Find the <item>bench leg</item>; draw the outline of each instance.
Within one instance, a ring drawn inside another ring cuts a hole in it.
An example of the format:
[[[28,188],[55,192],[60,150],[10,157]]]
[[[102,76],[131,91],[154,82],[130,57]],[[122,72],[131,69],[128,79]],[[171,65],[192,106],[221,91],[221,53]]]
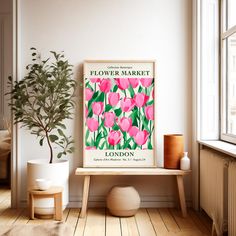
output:
[[[85,217],[87,209],[88,198],[89,194],[90,176],[89,175],[87,176],[85,176],[84,179],[83,193],[82,202],[82,207],[80,217],[83,218]]]
[[[180,205],[182,213],[183,218],[184,217],[187,217],[186,203],[185,198],[184,186],[183,181],[183,176],[181,175],[177,175],[176,178],[177,178],[177,182],[179,197]]]

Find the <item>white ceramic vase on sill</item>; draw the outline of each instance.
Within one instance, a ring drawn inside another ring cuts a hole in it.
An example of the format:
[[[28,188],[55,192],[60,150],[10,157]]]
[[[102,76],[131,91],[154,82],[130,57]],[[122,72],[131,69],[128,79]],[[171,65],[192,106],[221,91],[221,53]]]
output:
[[[31,160],[27,162],[27,185],[28,189],[35,189],[36,185],[35,180],[38,179],[46,179],[51,181],[51,185],[54,186],[59,186],[63,187],[63,209],[65,209],[68,203],[69,195],[69,161],[67,160],[60,160],[54,163],[50,164],[49,164],[47,159],[39,159],[35,160]],[[54,200],[50,198],[46,198],[44,199],[36,199],[35,202],[35,214],[41,215],[45,215],[54,214]]]

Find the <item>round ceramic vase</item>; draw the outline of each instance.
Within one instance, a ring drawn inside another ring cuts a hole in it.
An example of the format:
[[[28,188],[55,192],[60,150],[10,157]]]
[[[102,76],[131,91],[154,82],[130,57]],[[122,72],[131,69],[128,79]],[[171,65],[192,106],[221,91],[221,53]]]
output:
[[[107,196],[107,207],[112,215],[124,217],[131,216],[135,215],[140,206],[140,197],[136,189],[132,186],[114,186],[110,191]]]

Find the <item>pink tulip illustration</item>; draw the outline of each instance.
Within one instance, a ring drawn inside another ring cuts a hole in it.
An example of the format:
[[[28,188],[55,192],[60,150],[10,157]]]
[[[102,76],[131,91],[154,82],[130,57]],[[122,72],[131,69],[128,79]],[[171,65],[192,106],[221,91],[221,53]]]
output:
[[[152,84],[153,78],[141,78],[140,81],[142,85],[142,86],[147,88],[148,87]]]
[[[154,106],[152,105],[148,105],[150,106],[146,106],[145,109],[145,114],[147,119],[150,120],[154,120]]]
[[[116,144],[120,143],[122,137],[122,133],[119,131],[111,130],[108,135],[108,143],[113,146],[118,145]]]
[[[125,78],[118,78],[116,79],[115,80],[117,85],[119,89],[124,90],[128,88],[129,86],[129,80]]]
[[[134,140],[137,144],[141,146],[145,144],[147,142],[149,135],[148,131],[144,130],[142,131],[138,131],[136,135],[134,136]]]
[[[94,146],[88,146],[84,149],[89,150],[96,150],[96,147]]]
[[[134,126],[132,126],[129,130],[129,135],[132,137],[136,136],[136,135],[139,131],[138,127]]]
[[[90,88],[86,88],[85,91],[85,100],[88,101],[91,99],[94,93],[95,92],[90,89]]]
[[[144,93],[137,93],[136,95],[135,93],[134,100],[137,107],[143,107],[145,105],[149,98],[149,96],[148,96]]]
[[[104,106],[103,102],[93,102],[92,105],[92,110],[95,115],[99,115],[103,112],[104,108]]]
[[[139,79],[137,78],[130,78],[128,79],[132,87],[132,88],[136,88],[139,84]]]
[[[92,132],[96,131],[97,130],[99,125],[98,121],[94,118],[87,118],[86,123],[88,127],[88,129]]]
[[[108,128],[110,128],[114,125],[116,116],[114,112],[105,112],[104,115],[104,126]]]
[[[101,81],[101,79],[99,78],[90,78],[90,81],[93,83],[97,83]]]
[[[111,80],[109,79],[103,79],[100,83],[99,87],[101,92],[108,93],[110,90],[112,86]]]
[[[118,126],[119,124],[120,129],[124,132],[130,131],[128,130],[131,128],[132,124],[132,118],[122,117],[120,120]]]
[[[134,108],[135,104],[135,103],[134,99],[130,98],[124,98],[120,103],[122,111],[125,112],[129,112]]]
[[[110,92],[108,96],[108,103],[112,106],[116,106],[118,103],[120,99],[120,94],[119,93],[111,92]]]

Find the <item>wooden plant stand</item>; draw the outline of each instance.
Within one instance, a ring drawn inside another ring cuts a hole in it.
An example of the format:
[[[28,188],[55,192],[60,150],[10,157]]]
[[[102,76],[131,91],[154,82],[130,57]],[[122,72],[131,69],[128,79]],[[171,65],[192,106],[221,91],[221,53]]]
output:
[[[161,175],[176,176],[180,205],[183,217],[186,217],[187,215],[184,187],[183,180],[183,176],[188,174],[192,171],[186,171],[175,169],[153,168],[77,168],[75,172],[75,175],[80,175],[84,176],[83,194],[82,201],[82,208],[80,216],[81,218],[85,217],[87,209],[87,205],[88,201],[89,193],[90,182],[91,176],[112,175],[140,175],[144,176],[149,175]]]
[[[33,219],[34,219],[34,201],[35,199],[44,198],[54,198],[54,209],[55,207],[54,219],[60,221],[62,220],[62,194],[63,188],[61,187],[52,187],[47,190],[42,191],[40,190],[30,190],[28,191],[29,195],[29,200],[30,214],[30,218]]]

